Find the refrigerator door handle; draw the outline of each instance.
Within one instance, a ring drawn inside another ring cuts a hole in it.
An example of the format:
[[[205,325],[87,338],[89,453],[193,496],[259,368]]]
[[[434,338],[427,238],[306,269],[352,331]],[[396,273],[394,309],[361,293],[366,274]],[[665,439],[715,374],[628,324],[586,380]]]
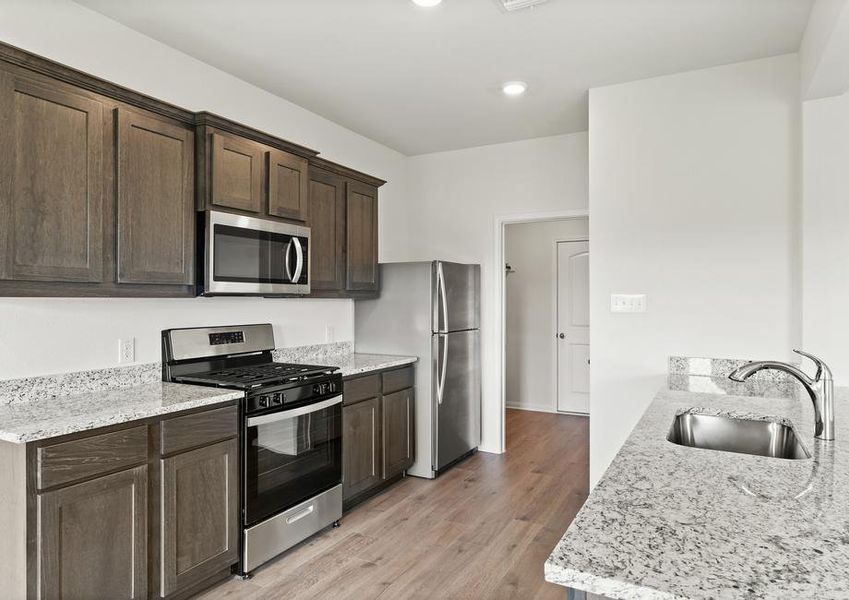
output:
[[[443,395],[445,386],[445,382],[447,370],[448,346],[448,339],[446,334],[437,334],[438,336],[437,340],[442,342],[442,350],[441,361],[437,358],[437,396],[438,404],[441,405],[443,401]]]
[[[443,324],[442,328],[437,327],[439,332],[448,331],[448,315],[447,296],[445,286],[445,281],[442,262],[437,263],[437,280],[440,297],[441,311]]]

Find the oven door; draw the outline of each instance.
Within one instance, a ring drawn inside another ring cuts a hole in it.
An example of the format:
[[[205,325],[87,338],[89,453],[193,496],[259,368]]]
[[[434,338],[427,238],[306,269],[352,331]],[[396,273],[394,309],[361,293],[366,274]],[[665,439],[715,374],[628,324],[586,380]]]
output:
[[[310,292],[309,278],[310,266],[310,228],[263,219],[209,210],[206,215],[205,232],[205,268],[204,293],[208,295],[223,294],[245,294],[262,295],[285,294],[306,294]]]
[[[244,501],[246,526],[250,526],[297,504],[341,483],[342,479],[342,396],[338,395],[307,406],[246,418],[244,457],[245,462]]]

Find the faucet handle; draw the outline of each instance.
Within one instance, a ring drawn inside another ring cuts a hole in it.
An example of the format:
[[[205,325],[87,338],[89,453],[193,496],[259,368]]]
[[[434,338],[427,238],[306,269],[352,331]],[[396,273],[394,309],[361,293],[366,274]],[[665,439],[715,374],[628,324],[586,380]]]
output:
[[[832,376],[831,371],[823,360],[814,355],[798,349],[793,349],[794,352],[813,361],[817,368],[817,372],[813,380],[818,381],[824,378],[829,380]]]

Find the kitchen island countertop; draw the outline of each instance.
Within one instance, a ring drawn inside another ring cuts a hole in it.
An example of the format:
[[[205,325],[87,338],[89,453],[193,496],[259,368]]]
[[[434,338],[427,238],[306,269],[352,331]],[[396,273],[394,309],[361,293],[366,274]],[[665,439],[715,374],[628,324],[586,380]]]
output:
[[[836,388],[836,441],[822,442],[813,438],[813,408],[805,392],[795,398],[742,397],[663,389],[656,396],[544,566],[547,581],[614,599],[643,600],[700,599],[849,598],[849,388]],[[770,416],[789,419],[812,458],[801,460],[778,459],[677,446],[666,439],[675,414],[697,407],[745,418]]]

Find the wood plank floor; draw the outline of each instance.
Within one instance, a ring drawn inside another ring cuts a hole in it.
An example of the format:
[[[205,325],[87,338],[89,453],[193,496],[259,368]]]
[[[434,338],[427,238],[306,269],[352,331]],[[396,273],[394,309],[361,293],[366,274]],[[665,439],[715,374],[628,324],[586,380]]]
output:
[[[433,481],[410,477],[345,514],[339,529],[327,529],[257,570],[250,581],[230,579],[199,596],[205,600],[277,599],[296,600],[311,598],[355,599],[456,598],[565,598],[565,589],[543,580],[543,563],[588,495],[588,418],[514,410],[507,410],[507,452],[501,456],[479,452]]]

